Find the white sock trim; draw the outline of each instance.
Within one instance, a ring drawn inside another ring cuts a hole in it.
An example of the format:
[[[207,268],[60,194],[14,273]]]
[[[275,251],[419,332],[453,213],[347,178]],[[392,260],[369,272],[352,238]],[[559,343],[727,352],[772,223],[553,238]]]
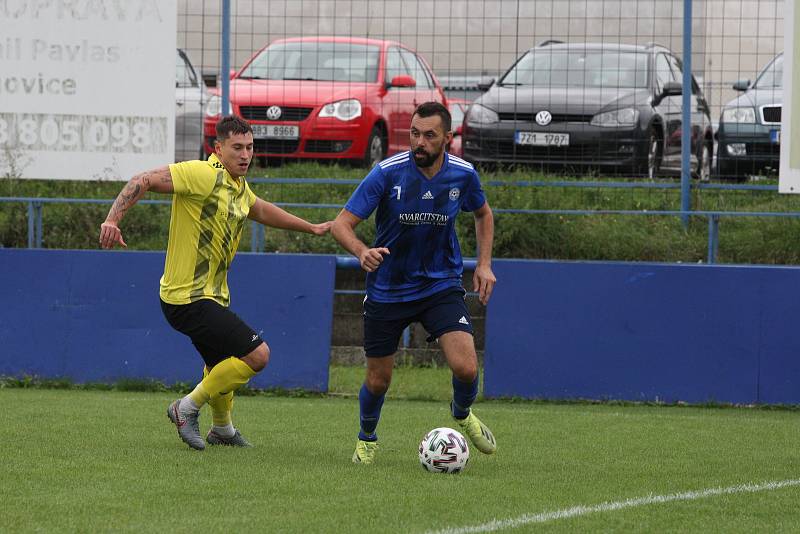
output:
[[[235,436],[235,429],[233,425],[229,423],[228,425],[222,426],[215,426],[217,425],[212,426],[212,431],[222,437],[229,438]]]
[[[178,408],[181,413],[194,413],[199,412],[200,408],[191,398],[189,394],[181,399]]]

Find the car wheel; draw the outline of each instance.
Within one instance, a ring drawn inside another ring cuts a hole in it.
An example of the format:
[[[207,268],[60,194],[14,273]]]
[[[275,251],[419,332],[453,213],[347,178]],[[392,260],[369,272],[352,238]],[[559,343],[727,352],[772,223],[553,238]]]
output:
[[[712,172],[712,148],[706,143],[704,143],[698,163],[698,179],[703,182],[707,182],[710,181]]]
[[[658,177],[661,169],[662,155],[663,148],[660,135],[655,128],[651,128],[648,136],[646,165],[645,170],[646,170],[648,179],[652,180]]]
[[[368,140],[363,163],[368,168],[372,167],[384,159],[386,154],[386,143],[381,128],[376,125],[371,131]]]

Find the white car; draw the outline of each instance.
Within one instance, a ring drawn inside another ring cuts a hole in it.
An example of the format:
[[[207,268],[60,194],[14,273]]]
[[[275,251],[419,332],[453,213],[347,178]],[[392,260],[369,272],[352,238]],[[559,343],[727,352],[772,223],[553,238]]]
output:
[[[202,146],[203,110],[208,98],[208,93],[202,79],[198,74],[185,52],[177,48],[176,63],[176,74],[175,97],[176,108],[175,119],[175,161],[205,159]]]

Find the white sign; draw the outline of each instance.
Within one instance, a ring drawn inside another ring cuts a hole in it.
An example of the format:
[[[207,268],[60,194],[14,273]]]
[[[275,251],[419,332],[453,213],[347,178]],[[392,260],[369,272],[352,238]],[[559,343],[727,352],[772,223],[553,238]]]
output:
[[[781,145],[780,152],[779,193],[800,193],[800,146],[797,146],[800,141],[800,96],[793,88],[800,90],[800,70],[793,67],[795,59],[800,59],[800,53],[797,49],[800,41],[794,38],[794,30],[800,30],[800,10],[795,9],[794,0],[786,0],[784,7],[784,19],[785,23],[784,38],[783,85],[783,97],[780,141]]]
[[[175,79],[177,8],[175,0],[0,0],[0,169],[0,176],[14,174],[24,178],[97,180],[127,180],[135,173],[174,161]]]

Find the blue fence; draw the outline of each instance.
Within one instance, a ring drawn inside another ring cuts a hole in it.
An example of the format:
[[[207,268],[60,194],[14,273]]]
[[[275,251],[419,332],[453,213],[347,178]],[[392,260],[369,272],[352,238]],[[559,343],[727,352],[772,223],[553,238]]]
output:
[[[721,218],[758,217],[767,218],[800,218],[800,212],[772,212],[681,210],[613,210],[517,209],[493,207],[493,212],[501,214],[558,215],[580,216],[591,215],[661,216],[686,218],[691,217],[705,217],[708,222],[708,244],[707,263],[716,264],[719,239],[719,223]],[[28,237],[27,242],[28,248],[42,248],[43,232],[42,210],[46,204],[111,204],[113,199],[44,198],[40,197],[0,197],[0,202],[25,203],[27,208]],[[487,186],[590,188],[633,189],[657,189],[662,190],[681,189],[681,183],[643,182],[552,181],[512,181],[508,182],[487,180],[483,183]],[[356,185],[361,181],[357,179],[272,178],[255,178],[248,181],[255,184]],[[741,185],[698,183],[691,187],[702,190],[779,191],[776,185]],[[342,209],[342,204],[275,202],[278,206],[286,208],[323,209]],[[263,252],[264,238],[263,228],[254,221],[251,225],[251,252]],[[170,205],[169,200],[141,200],[139,204],[153,204]]]
[[[155,379],[166,383],[195,382],[202,377],[202,363],[189,339],[171,329],[162,315],[158,294],[158,280],[163,272],[164,252],[133,252],[0,249],[0,275],[6,287],[0,296],[0,374],[17,376],[25,374],[47,377],[68,377],[78,382],[113,381],[126,378]],[[314,391],[327,391],[336,257],[319,255],[268,255],[238,254],[229,278],[233,309],[257,331],[262,331],[271,348],[270,372],[257,375],[252,384],[262,388],[301,388]]]
[[[782,404],[800,404],[800,331],[794,327],[800,312],[800,268],[498,260],[493,265],[499,281],[487,311],[484,390],[487,397],[571,398]],[[79,381],[111,381],[130,378],[193,382],[199,379],[202,365],[189,340],[169,328],[159,309],[157,281],[163,269],[163,253],[1,249],[0,274],[8,287],[0,296],[0,375],[66,377]],[[268,370],[253,382],[254,386],[327,390],[335,268],[359,268],[355,258],[307,255],[244,254],[238,256],[229,278],[235,311],[268,339],[273,355]]]
[[[800,403],[800,332],[795,325],[800,314],[800,269],[793,267],[720,266],[627,263],[522,261],[498,260],[492,265],[498,280],[487,315],[485,358],[485,395],[494,396],[558,399],[622,399],[636,401],[766,403]]]

